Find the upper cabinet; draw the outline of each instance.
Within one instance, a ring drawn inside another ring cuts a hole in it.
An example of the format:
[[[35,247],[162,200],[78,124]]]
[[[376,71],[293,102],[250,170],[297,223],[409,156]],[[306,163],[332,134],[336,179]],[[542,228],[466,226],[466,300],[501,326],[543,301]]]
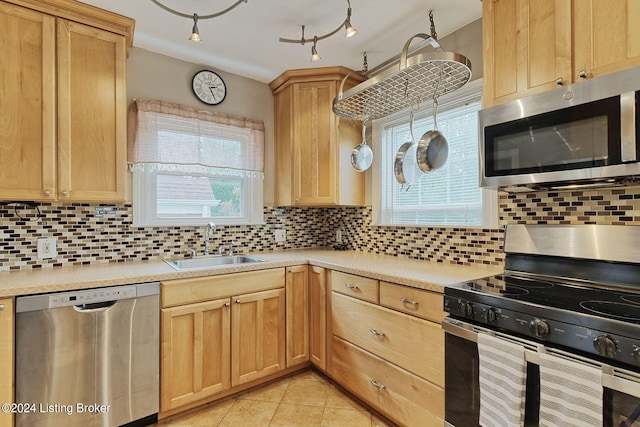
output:
[[[5,88],[0,104],[0,185],[0,199],[17,200],[117,202],[126,199],[126,57],[133,30],[133,21],[77,2],[50,0],[39,2],[27,0],[0,1],[0,48],[5,59],[0,67],[0,85]]]
[[[487,107],[556,88],[563,85],[609,73],[640,64],[640,29],[633,25],[640,17],[640,5],[632,0],[614,0],[606,2],[591,0],[561,0],[538,2],[531,0],[483,0],[483,42],[484,106]]]
[[[351,167],[350,156],[353,148],[361,142],[361,124],[355,121],[340,119],[332,111],[332,102],[339,92],[341,80],[352,71],[342,67],[320,68],[287,71],[270,83],[275,99],[275,199],[277,205],[286,206],[296,205],[301,206],[364,205],[364,175]],[[348,89],[363,81],[365,77],[353,72],[346,81],[344,89]]]

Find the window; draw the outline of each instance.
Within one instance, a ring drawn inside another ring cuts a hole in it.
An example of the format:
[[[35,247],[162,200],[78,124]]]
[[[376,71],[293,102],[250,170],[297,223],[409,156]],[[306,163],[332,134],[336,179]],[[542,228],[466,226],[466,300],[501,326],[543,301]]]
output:
[[[211,220],[219,224],[251,224],[262,223],[262,193],[264,150],[264,123],[228,115],[203,111],[164,102],[135,100],[129,112],[129,162],[134,178],[133,210],[135,226],[178,225],[201,225]]]
[[[457,92],[441,97],[438,101],[437,121],[438,129],[447,139],[449,151],[448,159],[442,168],[428,173],[419,173],[414,183],[402,186],[397,182],[394,172],[394,163],[397,151],[404,142],[410,141],[409,112],[405,111],[374,122],[373,135],[377,149],[375,155],[380,160],[373,172],[374,190],[374,223],[380,225],[400,225],[474,227],[497,227],[497,196],[495,190],[484,190],[479,187],[478,128],[477,114],[481,106],[481,81],[476,80]],[[425,132],[434,128],[433,111],[431,102],[424,102],[415,113],[413,125],[414,142],[418,142]]]

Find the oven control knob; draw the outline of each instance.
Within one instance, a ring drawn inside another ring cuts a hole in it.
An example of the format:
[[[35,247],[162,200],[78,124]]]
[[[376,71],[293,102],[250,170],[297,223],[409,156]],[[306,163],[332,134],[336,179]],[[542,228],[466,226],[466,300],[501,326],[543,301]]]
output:
[[[634,346],[632,353],[632,355],[637,362],[640,362],[640,347],[636,346]]]
[[[486,321],[489,323],[496,323],[498,319],[498,317],[497,310],[494,308],[488,308],[486,311]]]
[[[549,334],[550,328],[547,322],[537,318],[535,318],[529,322],[529,328],[532,334],[538,337],[543,337]]]
[[[615,354],[618,350],[616,341],[610,337],[606,335],[600,335],[593,341],[593,345],[599,355],[604,356],[611,356]]]
[[[462,302],[460,305],[460,313],[465,317],[473,317],[475,312],[474,306],[472,303],[468,302]]]

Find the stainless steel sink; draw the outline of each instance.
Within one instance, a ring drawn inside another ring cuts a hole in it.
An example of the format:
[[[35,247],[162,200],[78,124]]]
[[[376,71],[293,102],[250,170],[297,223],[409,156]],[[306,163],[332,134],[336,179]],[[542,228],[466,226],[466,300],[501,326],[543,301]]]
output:
[[[202,269],[220,267],[232,265],[262,262],[267,261],[257,257],[245,255],[222,256],[216,255],[211,256],[201,256],[192,258],[176,259],[165,259],[164,261],[176,270]]]

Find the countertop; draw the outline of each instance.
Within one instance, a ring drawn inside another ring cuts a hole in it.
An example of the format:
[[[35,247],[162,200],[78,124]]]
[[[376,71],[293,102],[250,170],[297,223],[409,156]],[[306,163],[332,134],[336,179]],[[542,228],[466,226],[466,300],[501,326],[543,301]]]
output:
[[[251,253],[247,254],[265,259],[266,262],[234,265],[204,269],[177,271],[161,260],[151,261],[131,261],[115,263],[6,272],[0,272],[0,297],[24,295],[129,284],[225,274],[305,264],[309,264],[381,280],[438,292],[442,292],[445,285],[487,276],[499,273],[503,269],[493,266],[462,266],[353,251],[336,251],[328,249],[304,249]]]

